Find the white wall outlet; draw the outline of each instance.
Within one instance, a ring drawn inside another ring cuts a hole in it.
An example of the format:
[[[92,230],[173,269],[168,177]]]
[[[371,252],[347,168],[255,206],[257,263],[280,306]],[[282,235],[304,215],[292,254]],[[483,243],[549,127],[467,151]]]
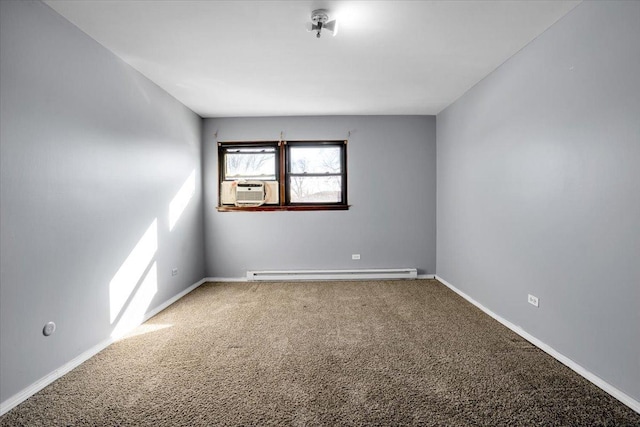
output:
[[[42,331],[44,336],[49,336],[53,334],[55,332],[56,328],[56,324],[53,322],[50,322],[46,323]]]
[[[172,277],[173,276],[177,276],[178,274],[178,268],[173,268],[171,272]]]
[[[529,303],[536,307],[539,307],[539,301],[538,297],[528,294],[528,303]]]
[[[352,260],[360,260],[360,256],[361,258],[360,254],[352,254]]]

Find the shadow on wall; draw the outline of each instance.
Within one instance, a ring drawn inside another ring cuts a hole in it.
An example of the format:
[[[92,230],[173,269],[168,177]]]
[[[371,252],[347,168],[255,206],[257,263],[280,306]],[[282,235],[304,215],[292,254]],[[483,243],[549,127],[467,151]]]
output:
[[[117,338],[121,337],[142,322],[153,298],[158,290],[158,282],[156,256],[158,249],[158,219],[154,218],[151,223],[111,280],[109,284],[110,323],[113,327],[111,338]],[[193,170],[172,200],[169,206],[169,229],[172,231],[195,193],[195,170]]]

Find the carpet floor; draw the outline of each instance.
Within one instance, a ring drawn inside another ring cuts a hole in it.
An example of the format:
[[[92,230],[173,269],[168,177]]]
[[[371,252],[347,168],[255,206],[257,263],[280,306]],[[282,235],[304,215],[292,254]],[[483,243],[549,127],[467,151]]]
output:
[[[203,285],[132,332],[4,415],[0,420],[1,426],[84,426],[339,425],[508,426],[640,426],[640,415],[621,403],[506,328],[433,279],[408,281],[259,283],[211,283]]]

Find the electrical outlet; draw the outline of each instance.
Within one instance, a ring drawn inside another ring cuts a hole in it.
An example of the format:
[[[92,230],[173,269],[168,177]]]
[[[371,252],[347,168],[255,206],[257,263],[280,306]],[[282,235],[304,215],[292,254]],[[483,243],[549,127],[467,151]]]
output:
[[[360,260],[360,254],[352,254],[352,260]]]
[[[178,268],[173,268],[171,272],[172,276],[177,276],[178,274]]]
[[[539,301],[538,297],[528,294],[528,303],[529,303],[536,307],[539,307]]]

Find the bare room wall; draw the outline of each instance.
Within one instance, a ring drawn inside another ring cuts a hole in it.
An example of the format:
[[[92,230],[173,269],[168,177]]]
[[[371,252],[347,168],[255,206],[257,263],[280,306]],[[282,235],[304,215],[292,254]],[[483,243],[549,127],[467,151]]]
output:
[[[437,256],[437,274],[498,315],[520,327],[629,396],[640,401],[640,193],[640,2],[584,2],[437,116]],[[527,303],[528,293],[539,297],[539,309]]]
[[[414,267],[419,269],[419,274],[435,274],[435,191],[436,187],[435,116],[342,116],[329,117],[225,118],[205,120],[203,138],[205,237],[208,276],[232,278],[245,277],[248,269],[333,269]],[[347,211],[280,212],[217,212],[215,208],[218,202],[217,141],[242,140],[279,140],[281,131],[285,140],[348,139],[348,202],[352,207]],[[351,259],[351,254],[361,254],[358,262]]]
[[[99,343],[202,278],[204,274],[200,155],[202,122],[200,118],[41,2],[3,0],[0,4],[0,161],[0,243],[0,398],[3,402]],[[49,337],[42,336],[43,325],[50,320],[57,324],[57,331]],[[178,268],[178,275],[172,276],[172,268]]]

